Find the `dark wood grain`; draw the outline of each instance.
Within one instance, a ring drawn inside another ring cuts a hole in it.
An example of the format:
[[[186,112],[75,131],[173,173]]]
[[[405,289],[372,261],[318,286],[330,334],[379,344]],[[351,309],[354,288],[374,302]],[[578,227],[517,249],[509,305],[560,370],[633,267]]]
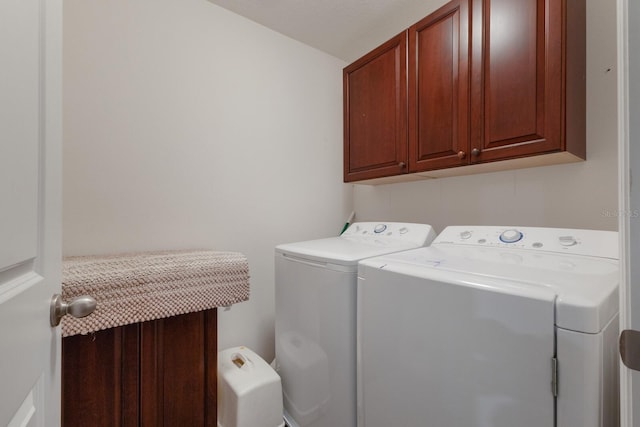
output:
[[[408,138],[407,134],[406,85],[406,33],[405,31],[344,69],[343,73],[344,95],[344,182],[398,174],[406,172]]]
[[[408,48],[410,53],[409,57],[408,86],[409,112],[408,116],[409,138],[409,171],[416,172],[468,164],[468,148],[469,144],[468,125],[469,120],[468,83],[469,10],[467,0],[454,0],[444,6],[409,28]]]
[[[165,399],[164,394],[164,354],[163,350],[164,342],[164,318],[152,321],[140,323],[140,355],[139,353],[141,391],[140,392],[140,425],[145,427],[158,426],[164,426],[164,403]]]
[[[205,361],[205,377],[206,389],[205,412],[206,420],[205,425],[209,427],[217,427],[217,358],[218,354],[217,337],[217,312],[214,310],[205,312]]]
[[[162,377],[164,415],[163,419],[165,425],[204,426],[205,422],[205,333],[204,313],[199,312],[163,319],[164,327],[163,335],[164,339],[159,349],[163,354]]]
[[[122,373],[123,383],[121,400],[123,409],[122,414],[122,427],[134,427],[139,425],[140,413],[140,366],[139,360],[140,344],[140,331],[138,325],[130,325],[122,327],[123,344],[122,359]]]
[[[584,85],[571,80],[571,91],[567,92],[566,77],[569,68],[575,76],[584,67],[584,54],[567,45],[565,35],[568,27],[575,28],[576,34],[571,34],[572,39],[585,40],[584,24],[574,23],[578,15],[567,16],[563,0],[474,0],[472,9],[474,30],[471,66],[471,147],[480,150],[480,155],[471,158],[471,162],[485,162],[567,150],[584,159],[585,154],[584,128]],[[571,96],[572,115],[566,115],[567,96]],[[585,3],[579,0],[572,3]],[[567,144],[568,136],[572,141]]]
[[[138,332],[136,325],[110,329],[87,335],[77,335],[63,339],[62,352],[62,393],[63,397],[62,414],[62,422],[64,426],[138,426],[138,361],[131,358],[137,354]]]
[[[453,0],[408,29],[408,57],[407,84],[403,85],[399,78],[402,74],[402,34],[344,69],[344,170],[345,182],[372,179],[480,163],[562,152],[573,154],[566,160],[586,159],[586,0]],[[408,85],[406,129],[399,120],[403,112],[399,94]],[[405,129],[408,150],[403,152],[402,142]],[[402,167],[407,154],[408,168]]]
[[[105,330],[86,336],[79,335],[63,339],[63,425],[67,427],[78,426],[217,426],[217,311],[213,310],[188,314]]]

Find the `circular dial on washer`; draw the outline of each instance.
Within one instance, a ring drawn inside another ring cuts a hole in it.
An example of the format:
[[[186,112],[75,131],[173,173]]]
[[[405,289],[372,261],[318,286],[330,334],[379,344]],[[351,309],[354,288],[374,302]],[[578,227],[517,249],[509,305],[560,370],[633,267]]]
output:
[[[508,229],[510,230],[505,230],[499,237],[502,242],[507,243],[513,243],[517,242],[523,238],[523,234],[519,231],[515,229]]]
[[[377,224],[374,228],[374,232],[377,233],[381,233],[385,231],[387,227],[385,224]]]
[[[559,236],[559,241],[562,246],[567,246],[565,247],[572,246],[573,246],[577,244],[577,240],[572,236],[561,236],[560,238]]]

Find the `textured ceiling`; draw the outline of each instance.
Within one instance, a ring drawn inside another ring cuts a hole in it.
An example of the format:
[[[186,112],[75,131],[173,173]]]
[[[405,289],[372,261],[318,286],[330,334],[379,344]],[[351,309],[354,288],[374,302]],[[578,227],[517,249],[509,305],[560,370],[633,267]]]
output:
[[[335,56],[346,61],[351,62],[373,48],[406,28],[446,2],[446,0],[208,0],[213,3],[299,41]]]

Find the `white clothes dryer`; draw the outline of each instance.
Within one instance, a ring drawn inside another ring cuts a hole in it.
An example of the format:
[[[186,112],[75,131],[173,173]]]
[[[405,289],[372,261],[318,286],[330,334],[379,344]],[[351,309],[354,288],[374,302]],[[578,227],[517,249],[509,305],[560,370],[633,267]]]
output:
[[[354,427],[356,423],[356,361],[355,357],[357,264],[361,259],[427,245],[436,237],[431,226],[422,224],[361,222],[352,224],[341,236],[303,242],[279,245],[275,250],[275,309],[276,369],[282,380],[285,421],[292,427]]]
[[[517,227],[455,227],[447,227],[429,247],[364,260],[359,264],[357,333],[358,425],[362,427],[614,427],[619,425],[618,406],[618,245],[617,232]]]

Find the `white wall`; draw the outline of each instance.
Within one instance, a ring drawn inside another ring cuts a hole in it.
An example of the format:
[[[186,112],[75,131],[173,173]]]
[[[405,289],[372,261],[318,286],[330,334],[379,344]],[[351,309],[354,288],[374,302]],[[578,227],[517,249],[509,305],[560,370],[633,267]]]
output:
[[[430,223],[439,233],[446,225],[461,224],[514,225],[584,228],[617,230],[617,171],[616,22],[615,8],[609,2],[587,0],[587,161],[576,164],[552,166],[486,174],[380,186],[354,185],[354,200],[357,220],[372,220],[381,219]]]
[[[251,278],[251,300],[219,314],[219,348],[242,344],[250,347],[269,360],[273,355],[274,286],[273,247],[280,243],[338,234],[352,206],[351,187],[342,183],[342,62],[202,0],[64,0],[64,255],[116,253],[145,250],[199,248],[243,252],[248,256]]]

